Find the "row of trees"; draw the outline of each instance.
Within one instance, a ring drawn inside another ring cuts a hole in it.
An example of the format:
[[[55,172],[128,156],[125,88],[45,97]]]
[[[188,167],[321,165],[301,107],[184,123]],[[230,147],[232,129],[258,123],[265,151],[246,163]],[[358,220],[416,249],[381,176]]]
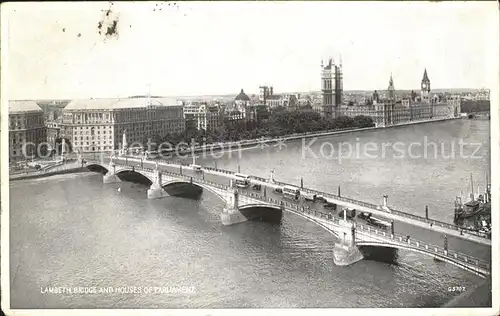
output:
[[[365,116],[357,116],[353,118],[343,116],[333,119],[328,119],[322,118],[320,114],[310,110],[281,111],[274,111],[268,119],[255,121],[227,121],[219,127],[210,131],[202,130],[198,130],[194,127],[189,127],[182,133],[168,134],[163,137],[156,136],[153,140],[155,143],[168,142],[173,145],[183,142],[190,143],[192,139],[197,143],[211,143],[243,140],[248,139],[254,139],[262,137],[277,137],[284,136],[296,133],[317,132],[326,130],[350,128],[361,128],[374,126],[373,120],[369,117]]]

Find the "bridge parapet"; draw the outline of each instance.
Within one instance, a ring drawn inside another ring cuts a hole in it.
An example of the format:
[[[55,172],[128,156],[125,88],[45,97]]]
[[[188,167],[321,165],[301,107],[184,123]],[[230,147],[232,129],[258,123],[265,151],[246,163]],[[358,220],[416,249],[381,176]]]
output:
[[[339,228],[355,226],[356,244],[360,246],[364,245],[395,246],[401,248],[416,250],[458,265],[472,272],[481,276],[489,275],[492,266],[489,262],[475,258],[459,252],[445,249],[439,246],[426,243],[412,238],[408,239],[406,235],[392,234],[384,230],[377,229],[368,225],[361,225],[348,220],[346,221],[330,214],[308,209],[295,203],[289,202],[284,202],[276,199],[263,197],[253,193],[247,193],[241,190],[242,194],[247,194],[254,199],[276,204],[283,202],[283,206],[289,209],[307,214],[333,223]]]
[[[427,243],[399,234],[392,234],[382,230],[371,227],[368,225],[355,224],[356,228],[356,244],[359,246],[368,245],[391,246],[395,246],[398,248],[416,250],[421,253],[425,253],[442,260],[454,263],[465,268],[470,271],[481,276],[489,275],[491,270],[491,265],[488,261],[481,260],[465,254],[451,250],[445,249],[439,246]]]
[[[431,219],[397,210],[393,208],[383,208],[379,205],[374,204],[321,191],[307,188],[301,188],[301,191],[313,194],[321,195],[328,198],[365,207],[371,209],[381,211],[398,216],[443,228],[453,230],[457,232],[464,232],[470,235],[487,239],[489,239],[488,235],[461,227],[459,226],[436,220]],[[105,158],[101,159],[101,163],[104,163],[114,161],[116,165],[126,159],[133,161],[139,162],[143,160],[137,158],[118,157],[114,158]],[[231,175],[235,175],[235,172],[211,167],[204,167],[204,169],[208,171]],[[268,182],[268,179],[255,176],[251,176],[252,179],[264,182]],[[283,186],[291,184],[278,181],[274,181],[275,184]],[[165,161],[164,164],[172,166],[180,166],[177,164]],[[126,160],[124,165],[128,165]],[[143,168],[141,169],[148,170],[148,168]]]
[[[488,235],[455,225],[431,219],[397,210],[391,207],[383,208],[379,205],[374,204],[333,194],[312,189],[305,188],[301,188],[301,191],[312,194],[320,195],[331,199],[366,207],[375,210],[381,211],[385,211],[386,213],[395,215],[406,218],[411,219],[444,228],[460,232],[465,232],[468,234],[478,237],[489,239]],[[285,185],[292,185],[284,182],[275,181],[276,184],[284,186]]]
[[[236,204],[236,208],[225,208],[220,219],[226,219],[229,224],[245,220],[238,211],[238,207],[252,204],[259,205],[273,205],[290,211],[316,223],[335,234],[340,232],[344,234],[344,239],[353,226],[355,230],[355,237],[351,238],[359,246],[367,245],[386,246],[404,249],[408,249],[430,255],[444,261],[450,262],[472,272],[482,276],[490,274],[491,263],[457,252],[448,250],[438,246],[422,242],[413,238],[407,240],[406,236],[394,234],[365,225],[357,224],[351,221],[346,221],[334,216],[330,212],[326,213],[311,209],[298,202],[263,196],[253,192],[236,189],[239,195],[246,197]],[[217,183],[200,178],[167,171],[144,167],[131,166],[118,160],[109,161],[109,165],[105,166],[111,171],[111,175],[126,169],[135,170],[155,179],[165,176],[169,177],[171,181],[179,180],[196,184],[214,191],[226,201],[230,201],[233,188],[228,185]],[[307,193],[321,195],[336,201],[342,201],[380,211],[380,206],[315,190],[302,188],[302,191]],[[394,212],[406,217],[413,217],[423,221],[427,221],[437,225],[444,224],[450,229],[456,226],[431,220],[390,209],[390,213]],[[204,169],[229,174],[235,174],[233,172],[214,168]],[[359,255],[355,258],[348,258],[347,261],[359,260]],[[265,178],[251,177],[264,182]],[[347,256],[351,255],[352,246],[348,251]],[[286,185],[284,182],[275,182],[279,185]],[[160,188],[164,185],[158,179]]]

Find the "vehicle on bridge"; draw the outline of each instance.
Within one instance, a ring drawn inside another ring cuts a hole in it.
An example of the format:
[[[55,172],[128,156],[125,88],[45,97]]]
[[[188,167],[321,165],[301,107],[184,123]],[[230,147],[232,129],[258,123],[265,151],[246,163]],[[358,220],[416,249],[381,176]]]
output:
[[[257,191],[260,191],[261,189],[261,184],[256,184],[252,186],[252,190],[253,189]]]
[[[191,165],[192,169],[197,172],[202,172],[202,167],[200,165],[196,165],[195,164]]]
[[[324,203],[328,203],[327,199],[325,198],[321,195],[316,195],[316,201],[322,202]]]
[[[337,204],[331,202],[327,202],[323,204],[323,206],[325,209],[329,209],[336,210],[337,208]]]
[[[299,188],[292,186],[287,185],[283,187],[283,196],[289,198],[293,199],[298,200],[300,196],[300,192]]]
[[[356,210],[352,208],[344,208],[339,212],[338,216],[343,218],[345,213],[345,217],[350,219],[355,218],[356,214]]]
[[[279,194],[283,193],[283,189],[280,187],[276,187],[274,190],[275,193],[279,193]]]
[[[250,176],[239,173],[237,173],[233,176],[235,177],[236,186],[241,188],[245,188],[249,186],[250,182]]]
[[[305,201],[312,202],[316,202],[317,200],[317,196],[316,194],[312,194],[304,192],[300,192],[301,196],[303,197]]]
[[[386,229],[391,227],[391,223],[382,220],[373,216],[372,213],[363,212],[358,215],[358,218],[365,220],[368,224],[381,228]]]

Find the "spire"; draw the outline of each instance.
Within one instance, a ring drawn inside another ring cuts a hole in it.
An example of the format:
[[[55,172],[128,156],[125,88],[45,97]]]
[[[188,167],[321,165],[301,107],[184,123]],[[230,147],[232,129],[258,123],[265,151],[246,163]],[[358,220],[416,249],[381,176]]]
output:
[[[340,66],[342,69],[342,54],[340,54]]]
[[[428,77],[428,75],[425,67],[424,72],[424,73],[422,81],[428,81],[426,82],[430,81]]]
[[[391,72],[389,84],[388,90],[394,90],[394,86],[392,72]]]

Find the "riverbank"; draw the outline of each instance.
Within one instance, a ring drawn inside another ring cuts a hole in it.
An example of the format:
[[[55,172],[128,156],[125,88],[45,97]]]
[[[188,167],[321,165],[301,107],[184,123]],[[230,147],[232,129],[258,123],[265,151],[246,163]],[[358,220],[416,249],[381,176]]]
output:
[[[461,118],[449,117],[444,118],[440,118],[407,122],[383,127],[350,128],[315,132],[309,132],[297,134],[293,134],[286,136],[271,138],[265,138],[222,143],[208,144],[180,151],[178,153],[188,153],[192,152],[196,153],[208,150],[213,151],[228,149],[245,148],[266,144],[270,144],[302,139],[317,137],[322,137],[356,132],[360,132],[391,128],[402,127],[412,125],[429,123],[460,119]]]
[[[49,169],[24,173],[20,173],[9,175],[9,181],[13,181],[20,180],[40,178],[47,177],[55,175],[72,173],[87,172],[86,166],[82,165],[81,162],[76,161],[72,161],[62,165],[59,165]]]
[[[209,151],[214,152],[222,150],[231,150],[249,148],[266,144],[273,144],[283,142],[316,137],[322,137],[357,132],[361,132],[400,127],[412,125],[460,119],[458,118],[439,118],[437,119],[424,120],[408,122],[382,127],[353,128],[337,130],[332,130],[316,132],[310,132],[279,137],[248,140],[215,144],[209,144],[197,147],[180,151],[177,153],[182,154],[196,153]],[[51,176],[61,174],[83,172],[88,171],[80,162],[74,161],[68,163],[44,170],[9,175],[9,180],[11,181],[38,178]]]

